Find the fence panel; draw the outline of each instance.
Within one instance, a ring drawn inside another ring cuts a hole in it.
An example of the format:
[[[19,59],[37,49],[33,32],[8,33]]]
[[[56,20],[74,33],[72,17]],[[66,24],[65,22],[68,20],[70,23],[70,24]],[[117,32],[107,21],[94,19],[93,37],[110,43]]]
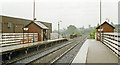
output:
[[[120,46],[119,42],[120,44],[120,33],[102,33],[102,43],[104,44],[113,51],[113,53],[117,55],[118,56],[120,56],[120,52],[119,54],[120,50],[119,48]]]
[[[33,42],[33,37],[34,35],[34,40],[35,42],[38,41],[38,33],[1,33],[2,39],[0,39],[1,42],[0,43],[1,46],[5,46],[14,45],[25,43]]]

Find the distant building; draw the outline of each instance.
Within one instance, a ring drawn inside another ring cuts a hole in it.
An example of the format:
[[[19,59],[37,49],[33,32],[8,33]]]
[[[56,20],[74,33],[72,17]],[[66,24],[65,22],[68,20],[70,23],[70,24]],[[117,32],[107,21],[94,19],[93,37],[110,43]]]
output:
[[[25,19],[12,17],[0,15],[0,16],[2,19],[2,33],[23,33],[24,32],[23,28],[27,25],[33,21],[31,20]],[[50,33],[52,33],[52,23],[45,22],[39,21],[37,22],[41,22],[41,24],[45,25],[48,29],[49,27],[48,33],[47,31],[48,39],[50,39]]]
[[[58,34],[60,39],[61,38],[63,37],[57,33],[51,33],[50,35],[52,40],[53,39],[58,39]]]
[[[97,40],[100,41],[100,30],[101,32],[102,33],[110,33],[114,32],[115,27],[112,26],[112,25],[105,21],[104,23],[100,25],[96,28],[97,30]],[[101,25],[101,30],[100,28]]]

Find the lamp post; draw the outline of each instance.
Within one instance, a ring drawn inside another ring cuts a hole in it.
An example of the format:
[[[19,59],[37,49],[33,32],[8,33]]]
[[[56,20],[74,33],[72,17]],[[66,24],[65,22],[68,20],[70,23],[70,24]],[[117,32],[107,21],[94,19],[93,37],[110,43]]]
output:
[[[60,30],[60,24],[59,23],[63,21],[60,20],[58,23],[58,39],[59,38],[60,38],[59,34],[60,36],[59,28]]]
[[[33,2],[33,43],[34,41],[34,34],[35,32],[34,23],[36,19],[35,16],[35,0]]]
[[[101,0],[100,1],[100,42],[101,40]]]

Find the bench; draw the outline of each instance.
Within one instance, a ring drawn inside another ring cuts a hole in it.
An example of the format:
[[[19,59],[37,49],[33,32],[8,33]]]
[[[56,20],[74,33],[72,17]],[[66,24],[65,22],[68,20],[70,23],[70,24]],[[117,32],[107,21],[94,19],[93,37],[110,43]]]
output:
[[[33,41],[31,40],[33,39],[21,39],[20,41],[20,45],[22,41],[24,44],[24,41],[29,42]]]

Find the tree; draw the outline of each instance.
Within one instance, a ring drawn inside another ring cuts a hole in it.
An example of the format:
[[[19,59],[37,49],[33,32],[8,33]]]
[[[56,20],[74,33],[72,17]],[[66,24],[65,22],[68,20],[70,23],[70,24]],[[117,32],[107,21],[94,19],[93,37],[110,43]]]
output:
[[[99,22],[97,25],[98,28],[99,24]]]
[[[95,37],[96,29],[94,29],[92,33],[89,35],[91,35],[90,39],[95,39]],[[98,28],[99,24],[99,22],[97,25]]]
[[[84,29],[84,26],[82,26],[82,29]]]
[[[91,25],[89,25],[89,28],[91,28]]]
[[[58,31],[56,30],[54,30],[53,33],[58,33]]]
[[[66,33],[69,34],[74,34],[77,30],[77,28],[73,25],[69,25],[67,28]]]
[[[66,28],[69,29],[73,30],[77,29],[74,25],[70,25]]]

